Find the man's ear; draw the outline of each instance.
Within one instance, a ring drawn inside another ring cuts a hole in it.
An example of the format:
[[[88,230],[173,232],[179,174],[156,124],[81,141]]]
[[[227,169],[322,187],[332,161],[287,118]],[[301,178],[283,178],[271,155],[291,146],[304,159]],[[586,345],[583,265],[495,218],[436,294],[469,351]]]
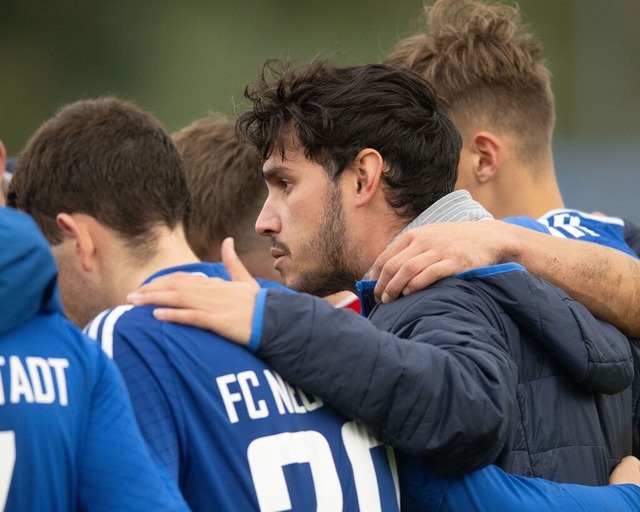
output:
[[[375,196],[381,185],[382,173],[384,169],[384,161],[379,152],[374,149],[366,148],[359,152],[354,159],[352,166],[354,177],[355,204],[358,206],[366,205]]]
[[[88,271],[93,270],[94,264],[95,245],[90,227],[84,220],[72,214],[61,213],[56,216],[56,222],[58,226],[62,231],[65,238],[72,239],[75,245],[75,249],[79,256],[83,270]]]
[[[475,156],[473,173],[478,182],[482,184],[487,183],[496,177],[500,170],[503,156],[502,152],[503,150],[500,139],[490,132],[477,132],[473,137],[471,143],[473,144],[471,149]]]

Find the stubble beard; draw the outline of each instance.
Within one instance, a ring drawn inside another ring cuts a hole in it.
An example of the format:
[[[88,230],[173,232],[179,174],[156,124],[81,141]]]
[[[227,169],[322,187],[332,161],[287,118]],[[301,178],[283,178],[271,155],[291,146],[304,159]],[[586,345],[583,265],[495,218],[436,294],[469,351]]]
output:
[[[362,274],[356,265],[359,260],[358,251],[348,239],[345,227],[342,206],[342,196],[338,186],[332,186],[328,194],[323,219],[316,237],[305,246],[300,249],[300,253],[317,259],[317,268],[303,272],[289,279],[283,274],[284,283],[297,291],[323,297],[347,290],[354,290],[355,282],[359,280]]]

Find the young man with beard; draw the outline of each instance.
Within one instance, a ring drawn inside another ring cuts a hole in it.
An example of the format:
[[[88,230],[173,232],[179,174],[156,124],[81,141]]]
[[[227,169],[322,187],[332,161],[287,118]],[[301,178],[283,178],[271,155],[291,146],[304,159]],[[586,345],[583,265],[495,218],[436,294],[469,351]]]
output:
[[[555,118],[555,101],[551,86],[551,74],[543,59],[541,46],[535,35],[521,21],[518,6],[478,0],[438,0],[425,9],[425,29],[400,41],[384,61],[387,65],[414,70],[433,85],[445,111],[462,133],[463,141],[456,188],[464,188],[497,218],[525,215],[539,219],[555,238],[541,236],[501,223],[453,226],[446,230],[437,225],[421,227],[402,236],[377,259],[372,276],[378,278],[376,297],[385,302],[421,289],[444,276],[505,260],[517,261],[533,272],[558,285],[589,308],[595,315],[616,325],[630,336],[640,337],[640,261],[623,256],[640,254],[640,231],[636,225],[618,218],[590,214],[566,207],[556,177],[552,147]],[[630,343],[635,358],[633,454],[640,455],[640,344],[633,338]],[[584,244],[562,244],[560,238],[593,242],[622,251],[608,251]]]
[[[466,191],[453,192],[461,140],[455,126],[438,110],[431,86],[414,73],[377,65],[338,69],[318,60],[300,71],[270,62],[256,87],[247,92],[254,108],[239,118],[239,130],[266,158],[263,173],[270,193],[256,224],[257,231],[272,239],[272,257],[286,284],[300,291],[322,296],[344,289],[359,289],[368,318],[346,317],[310,295],[293,296],[261,289],[245,274],[239,282],[193,279],[187,281],[197,289],[173,293],[162,288],[181,282],[181,276],[156,280],[130,297],[136,303],[169,304],[196,308],[183,310],[156,309],[156,317],[208,327],[249,348],[290,379],[363,424],[380,439],[406,453],[419,455],[442,473],[451,474],[477,469],[493,462],[512,473],[597,485],[605,484],[615,461],[630,451],[630,389],[634,369],[626,338],[612,327],[598,321],[564,293],[513,264],[485,268],[450,279],[389,305],[373,305],[373,283],[359,280],[368,271],[378,255],[399,233],[425,223],[492,218]]]
[[[280,279],[269,254],[269,240],[255,233],[254,225],[268,192],[262,176],[262,159],[255,149],[244,144],[237,138],[234,121],[219,114],[211,114],[195,121],[172,135],[172,139],[184,161],[186,178],[191,197],[191,206],[185,233],[188,242],[201,261],[219,262],[221,242],[228,237],[233,237],[235,249],[253,276],[276,281]],[[326,298],[337,307],[346,307],[359,311],[359,301],[355,294],[345,291]]]

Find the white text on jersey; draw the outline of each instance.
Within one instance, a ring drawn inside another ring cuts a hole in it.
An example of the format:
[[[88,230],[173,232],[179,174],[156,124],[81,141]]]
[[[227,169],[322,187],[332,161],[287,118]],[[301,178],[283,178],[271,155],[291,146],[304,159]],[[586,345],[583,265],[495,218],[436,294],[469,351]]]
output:
[[[317,409],[324,404],[319,397],[312,396],[284,381],[281,376],[274,372],[267,370],[263,370],[264,380],[261,382],[256,373],[250,370],[234,374],[229,374],[218,377],[216,380],[230,423],[236,423],[240,420],[236,409],[242,402],[250,419],[258,419],[267,417],[272,412],[276,411],[280,414],[303,414]],[[268,385],[273,401],[270,407],[265,400],[254,400],[252,389],[263,388]]]
[[[7,393],[10,403],[17,403],[22,402],[42,404],[51,404],[56,401],[62,406],[68,406],[67,388],[65,370],[69,366],[68,359],[58,358],[26,357],[23,362],[19,356],[9,356],[8,361],[0,355],[0,406],[6,403]],[[9,390],[6,394],[3,382],[3,377],[7,377],[8,373]]]

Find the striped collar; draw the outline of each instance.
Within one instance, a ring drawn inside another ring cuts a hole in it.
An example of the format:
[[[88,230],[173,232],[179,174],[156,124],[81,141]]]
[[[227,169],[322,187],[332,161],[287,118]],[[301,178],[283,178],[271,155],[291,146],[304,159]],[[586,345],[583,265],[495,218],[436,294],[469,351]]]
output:
[[[493,216],[479,203],[472,198],[468,191],[464,190],[457,190],[443,197],[434,203],[411,222],[401,231],[394,237],[393,241],[404,233],[412,229],[428,224],[447,222],[476,221],[479,220],[492,220]]]
[[[476,221],[481,220],[492,220],[493,216],[479,203],[472,198],[468,191],[464,190],[457,190],[443,197],[434,203],[411,222],[393,238],[392,242],[408,230],[428,224],[447,222]],[[373,267],[370,267],[363,279],[367,279]]]
[[[416,227],[428,224],[443,222],[471,221],[493,219],[493,216],[479,203],[472,198],[468,191],[464,190],[457,190],[443,197],[437,201],[404,228],[403,232]]]

